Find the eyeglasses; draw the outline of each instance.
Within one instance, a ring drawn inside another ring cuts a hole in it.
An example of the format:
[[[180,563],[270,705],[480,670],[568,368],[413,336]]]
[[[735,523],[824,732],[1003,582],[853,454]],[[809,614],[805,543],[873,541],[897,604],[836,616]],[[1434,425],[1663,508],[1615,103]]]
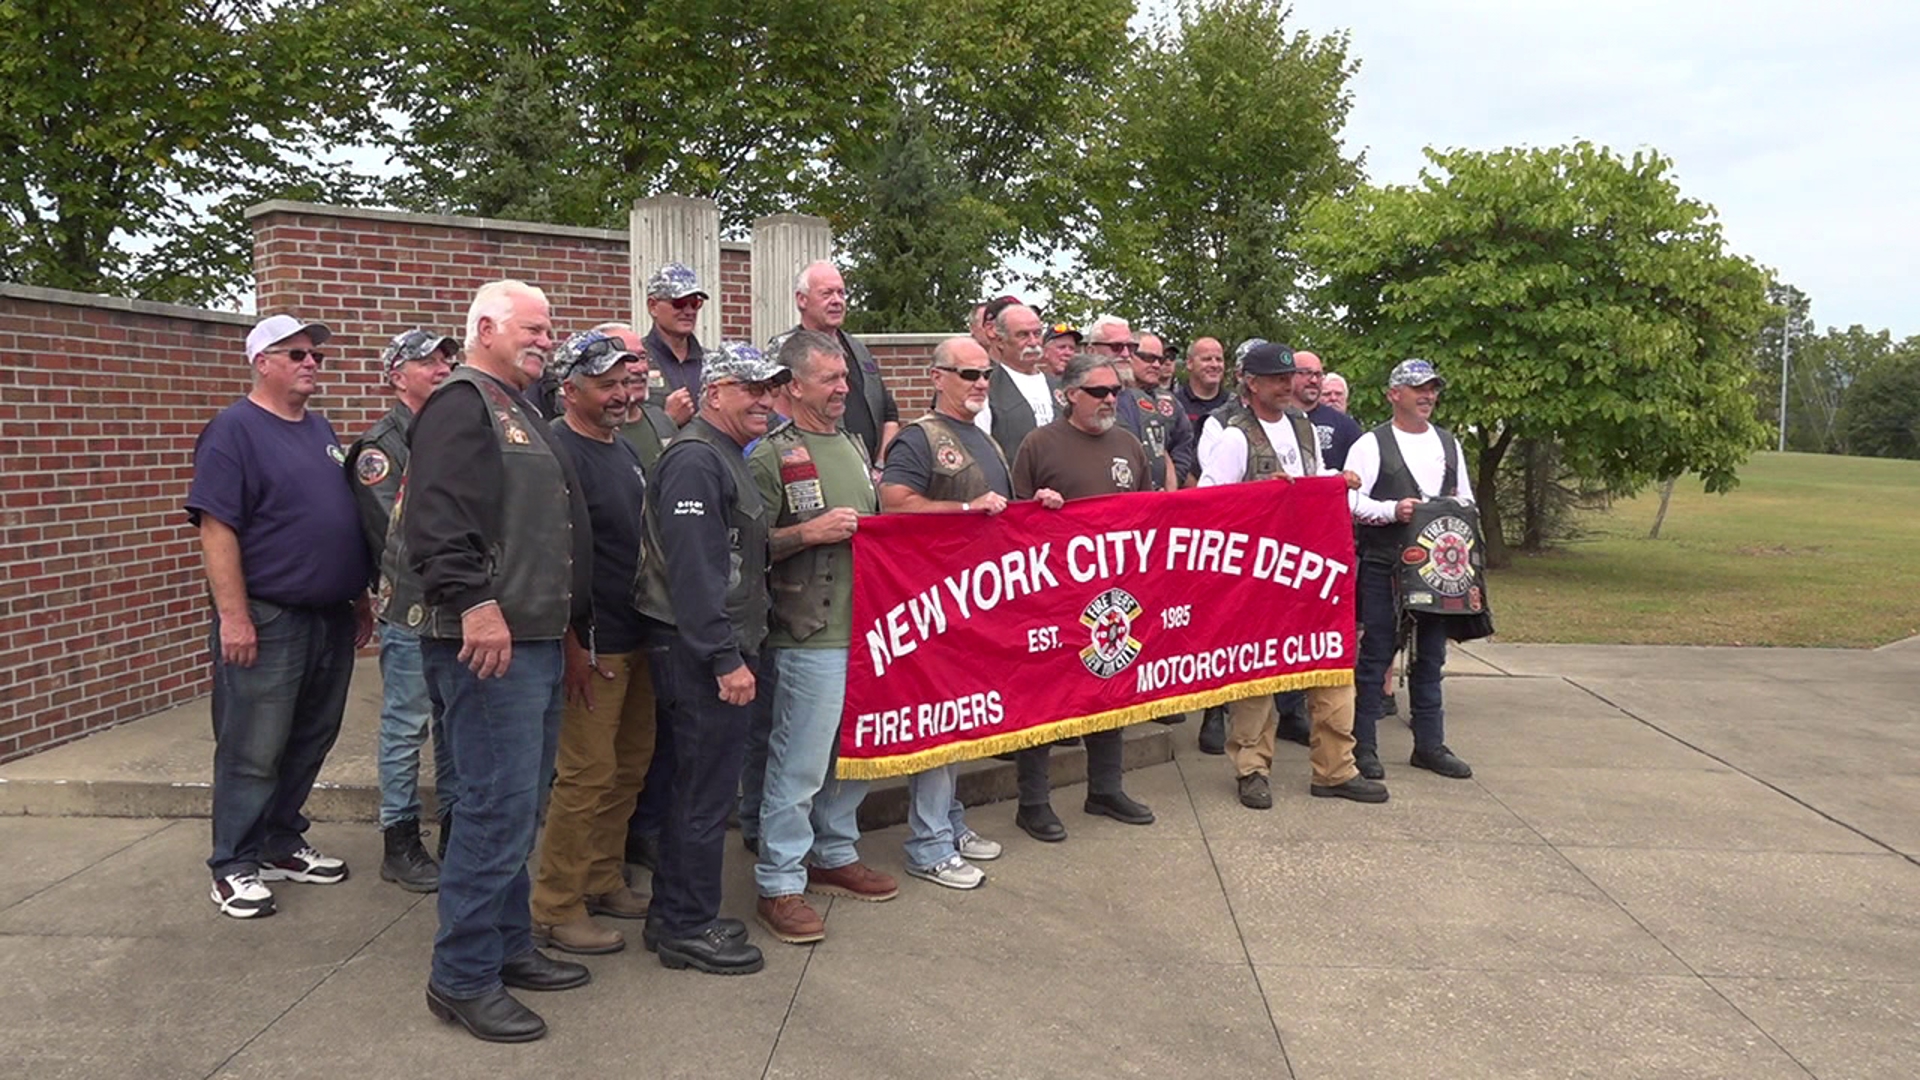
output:
[[[295,364],[303,363],[310,356],[317,366],[325,361],[326,354],[320,351],[300,348],[280,349],[272,349],[262,350],[262,354],[281,354],[286,356]]]
[[[1151,364],[1160,364],[1166,360],[1164,354],[1151,353],[1138,350],[1136,346],[1134,351],[1138,360]]]
[[[1116,354],[1131,353],[1137,352],[1137,345],[1132,342],[1091,342],[1092,347],[1113,350]]]
[[[1097,399],[1104,400],[1120,393],[1122,388],[1117,385],[1103,385],[1095,386],[1083,385],[1075,388],[1088,394]]]
[[[1320,379],[1324,377],[1324,372],[1301,369],[1297,369],[1293,374],[1311,379]]]
[[[705,297],[696,294],[672,299],[668,301],[675,310],[699,310],[705,302]]]
[[[935,369],[954,375],[968,382],[975,382],[989,377],[991,368],[963,368],[941,365],[934,365]]]

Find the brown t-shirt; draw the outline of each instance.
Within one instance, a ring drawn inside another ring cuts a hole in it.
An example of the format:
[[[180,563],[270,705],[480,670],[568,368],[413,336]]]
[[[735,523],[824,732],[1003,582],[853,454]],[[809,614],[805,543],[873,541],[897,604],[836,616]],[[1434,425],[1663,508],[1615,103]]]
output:
[[[1016,498],[1029,499],[1039,489],[1050,488],[1068,499],[1150,490],[1147,459],[1140,441],[1130,432],[1117,425],[1099,436],[1088,434],[1074,427],[1063,417],[1031,432],[1020,444],[1012,472],[1012,483]]]

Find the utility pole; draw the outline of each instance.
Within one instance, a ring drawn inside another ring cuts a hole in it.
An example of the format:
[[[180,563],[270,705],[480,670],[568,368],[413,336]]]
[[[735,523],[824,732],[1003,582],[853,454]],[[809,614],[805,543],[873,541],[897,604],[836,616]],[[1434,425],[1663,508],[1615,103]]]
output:
[[[1785,452],[1787,445],[1787,408],[1789,365],[1789,336],[1791,323],[1792,297],[1790,293],[1783,321],[1783,329],[1781,343],[1781,370],[1780,385],[1778,451]]]

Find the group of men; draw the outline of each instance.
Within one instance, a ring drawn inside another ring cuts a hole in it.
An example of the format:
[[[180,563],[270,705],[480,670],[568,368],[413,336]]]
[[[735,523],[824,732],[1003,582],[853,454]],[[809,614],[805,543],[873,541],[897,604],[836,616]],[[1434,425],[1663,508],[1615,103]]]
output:
[[[201,537],[212,600],[215,754],[211,899],[223,914],[248,919],[275,913],[271,882],[337,883],[349,868],[307,843],[301,809],[340,725],[354,650],[377,637],[384,692],[378,745],[384,880],[437,896],[439,922],[426,994],[430,1012],[492,1042],[539,1039],[547,1026],[508,990],[557,991],[588,983],[591,970],[542,950],[593,955],[623,950],[627,936],[601,919],[632,920],[665,967],[746,975],[765,963],[744,922],[720,916],[724,837],[733,811],[755,860],[756,922],[781,942],[819,942],[828,931],[809,894],[881,903],[898,895],[898,881],[860,859],[857,812],[868,785],[834,776],[851,632],[852,537],[871,513],[998,514],[1019,499],[1052,509],[1093,496],[1345,473],[1358,526],[1362,636],[1356,684],[1239,701],[1202,721],[1201,748],[1230,755],[1243,804],[1264,810],[1281,713],[1304,708],[1314,795],[1385,802],[1375,731],[1401,620],[1391,572],[1411,506],[1423,497],[1469,498],[1456,442],[1428,419],[1443,381],[1424,360],[1401,363],[1388,382],[1394,420],[1365,435],[1331,398],[1317,356],[1256,339],[1240,346],[1231,378],[1219,341],[1193,341],[1180,386],[1164,341],[1108,316],[1078,330],[1006,296],[979,307],[972,334],[943,340],[930,357],[931,408],[906,424],[871,352],[843,330],[847,287],[832,263],[816,262],[794,284],[799,324],[767,345],[702,345],[692,331],[708,295],[688,267],[670,262],[646,281],[648,331],[610,322],[559,340],[545,294],[518,280],[484,285],[469,306],[463,341],[418,328],[396,336],[381,357],[393,408],[344,451],[326,419],[308,409],[331,330],[281,314],[262,321],[246,340],[253,388],[201,433],[187,509]],[[907,873],[947,888],[975,889],[1003,847],[969,827],[950,764],[911,776]],[[1415,620],[1410,674],[1415,766],[1462,778],[1471,771],[1444,746],[1439,687],[1446,627]],[[1154,811],[1122,790],[1121,733],[1087,734],[1085,813],[1148,826]],[[1017,752],[1018,827],[1039,841],[1064,842],[1044,745]],[[438,851],[427,852],[418,773],[432,733]],[[628,883],[629,861],[652,869],[650,896]]]

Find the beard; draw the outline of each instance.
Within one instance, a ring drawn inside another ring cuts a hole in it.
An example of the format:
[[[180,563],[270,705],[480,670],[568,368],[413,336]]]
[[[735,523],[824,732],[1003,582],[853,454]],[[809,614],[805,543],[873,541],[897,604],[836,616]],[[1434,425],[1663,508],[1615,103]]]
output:
[[[1094,423],[1100,433],[1104,434],[1112,429],[1117,421],[1117,417],[1113,412],[1094,416]]]
[[[963,400],[961,404],[962,408],[970,415],[977,415],[984,409],[987,404],[985,400],[977,400],[969,398]]]

